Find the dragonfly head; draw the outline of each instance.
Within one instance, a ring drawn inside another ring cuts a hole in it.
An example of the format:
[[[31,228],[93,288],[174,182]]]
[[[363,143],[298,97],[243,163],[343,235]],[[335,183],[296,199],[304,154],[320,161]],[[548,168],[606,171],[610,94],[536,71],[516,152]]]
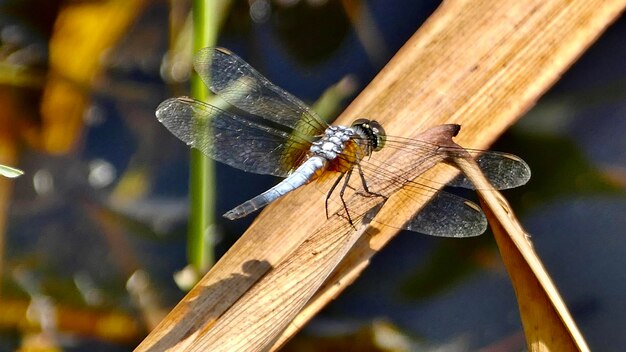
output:
[[[384,147],[386,139],[386,135],[383,128],[377,121],[365,119],[357,119],[352,123],[352,127],[360,129],[364,133],[368,140],[371,146],[371,151],[380,151]]]

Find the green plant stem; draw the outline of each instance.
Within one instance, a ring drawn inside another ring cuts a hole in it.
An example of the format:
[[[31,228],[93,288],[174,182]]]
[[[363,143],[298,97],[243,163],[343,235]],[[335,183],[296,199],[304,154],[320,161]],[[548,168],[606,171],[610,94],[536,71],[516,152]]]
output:
[[[189,188],[190,200],[190,214],[188,228],[188,260],[198,273],[205,273],[215,261],[213,250],[215,214],[215,201],[216,197],[214,167],[214,162],[196,149],[192,149],[190,159],[190,184]],[[217,1],[211,0],[193,0],[193,49],[194,53],[204,47],[215,45],[219,20],[217,16]],[[191,79],[191,96],[202,101],[206,100],[208,96],[208,91],[198,75],[194,72]]]

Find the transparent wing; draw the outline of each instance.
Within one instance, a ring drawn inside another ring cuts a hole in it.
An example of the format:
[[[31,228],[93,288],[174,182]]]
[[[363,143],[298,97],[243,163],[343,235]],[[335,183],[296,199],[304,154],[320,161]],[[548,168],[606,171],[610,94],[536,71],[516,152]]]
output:
[[[424,188],[420,196],[430,198],[429,202],[416,214],[409,214],[410,221],[402,223],[394,223],[394,220],[384,223],[383,225],[416,232],[433,236],[442,237],[461,238],[478,236],[486,231],[488,223],[486,217],[478,205],[465,199],[443,191],[427,190]],[[368,212],[365,215],[368,220],[375,223],[375,215],[381,207],[379,206]],[[407,217],[401,217],[401,213],[405,210],[401,207],[397,214],[399,219]],[[411,197],[412,202],[416,200],[415,197]],[[426,193],[430,193],[429,197]]]
[[[252,116],[235,115],[208,104],[186,97],[167,99],[158,106],[156,113],[157,119],[178,138],[190,146],[198,149],[208,156],[216,160],[248,172],[285,177],[291,169],[300,164],[312,141],[294,135],[290,129],[283,126],[267,126],[262,119]]]
[[[364,178],[371,192],[379,191],[381,195],[388,197],[395,192],[394,189],[404,187],[399,192],[403,193],[403,203],[396,206],[397,216],[385,223],[385,225],[439,237],[452,237],[456,238],[477,236],[483,233],[487,227],[487,220],[479,206],[463,198],[449,193],[442,190],[438,190],[420,183],[419,177],[415,180],[410,179],[412,170],[404,173],[400,170],[396,171],[396,175],[392,175],[388,166],[383,172],[379,171],[372,175],[371,161],[366,165],[362,165]],[[423,162],[427,164],[434,164],[441,159],[435,156],[426,156]],[[426,201],[426,205],[418,212],[414,213],[412,204],[421,204]],[[402,219],[411,219],[407,222],[395,222]]]
[[[259,116],[279,124],[290,127],[297,133],[305,136],[312,135],[317,135],[324,131],[328,125],[324,122],[308,107],[303,102],[272,83],[247,63],[236,55],[226,49],[209,47],[201,50],[194,56],[194,67],[206,85],[216,94],[230,104],[249,113]]]
[[[531,171],[529,166],[522,159],[515,155],[501,152],[474,150],[466,150],[477,162],[483,172],[495,188],[501,190],[518,187],[528,182],[531,176]],[[474,185],[462,174],[449,183],[450,186],[474,189]]]
[[[401,158],[419,158],[424,160],[433,159],[437,162],[447,159],[449,156],[466,157],[470,157],[476,160],[482,171],[496,189],[500,190],[513,188],[521,186],[527,183],[531,176],[531,172],[530,168],[522,159],[515,155],[506,153],[491,151],[450,147],[413,139],[388,136],[385,147],[391,149],[395,149],[402,154]],[[462,174],[446,185],[457,187],[474,189],[473,184]],[[412,166],[406,169],[396,171],[403,174],[416,174],[410,169],[415,169],[417,166]]]
[[[463,198],[451,194],[444,191],[440,191],[432,198],[430,202],[407,223],[402,227],[408,230],[440,237],[452,237],[457,238],[478,236],[485,232],[487,228],[487,221],[486,217],[478,205]]]
[[[355,209],[354,217],[364,213],[366,209],[355,204],[368,201],[375,195],[386,198],[399,191],[405,195],[403,204],[395,206],[398,220],[412,218],[408,223],[394,223],[395,220],[386,220],[385,225],[414,231],[436,236],[453,237],[466,237],[480,235],[486,228],[486,218],[478,206],[462,198],[424,185],[425,181],[422,174],[436,164],[447,160],[450,156],[477,158],[479,164],[494,186],[499,189],[517,187],[527,182],[530,177],[530,170],[527,164],[518,157],[504,153],[470,150],[440,145],[432,141],[391,137],[387,137],[385,148],[395,152],[391,160],[381,155],[384,150],[364,159],[354,171],[362,173],[362,179],[352,176],[347,192],[346,203],[349,211]],[[411,213],[412,209],[409,203],[420,203],[431,198],[429,203],[417,214]],[[450,185],[473,188],[470,182],[462,178],[458,178]],[[339,212],[343,211],[341,204],[335,200],[335,209]],[[448,133],[450,139],[453,134],[441,125],[443,133]],[[367,185],[369,192],[364,190],[363,181]]]

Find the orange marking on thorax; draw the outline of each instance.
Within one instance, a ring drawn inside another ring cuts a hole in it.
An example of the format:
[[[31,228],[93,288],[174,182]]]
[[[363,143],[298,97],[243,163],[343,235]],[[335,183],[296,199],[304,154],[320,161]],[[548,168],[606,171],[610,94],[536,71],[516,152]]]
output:
[[[341,173],[345,173],[352,169],[356,163],[360,161],[364,156],[363,148],[358,144],[357,140],[351,139],[346,144],[343,152],[334,159],[329,161],[328,165],[323,169],[316,172],[314,178],[320,177],[325,171],[329,171]]]

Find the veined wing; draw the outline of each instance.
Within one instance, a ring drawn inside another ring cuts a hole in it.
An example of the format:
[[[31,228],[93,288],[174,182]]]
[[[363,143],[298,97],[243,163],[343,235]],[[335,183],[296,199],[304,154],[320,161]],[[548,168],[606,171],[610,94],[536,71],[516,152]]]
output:
[[[424,171],[417,170],[423,163],[431,164],[446,160],[450,157],[472,158],[476,160],[482,171],[496,189],[501,190],[518,187],[527,183],[531,176],[531,171],[529,167],[521,158],[512,154],[499,152],[438,145],[432,142],[392,136],[387,136],[385,148],[398,150],[402,159],[415,160],[415,163],[408,163],[407,167],[402,168],[377,161],[374,156],[368,161],[386,169],[393,168],[396,174],[405,175],[407,179],[418,177]],[[457,187],[475,189],[474,185],[462,174],[446,185]]]
[[[531,170],[524,160],[517,156],[512,154],[493,151],[489,151],[465,149],[476,161],[490,182],[496,189],[501,190],[519,187],[528,182],[531,176]],[[475,189],[474,185],[467,178],[463,173],[458,177],[451,181],[448,185],[455,187],[459,187],[471,189]]]
[[[487,220],[479,206],[468,200],[441,190],[426,186],[415,181],[405,180],[400,177],[389,178],[387,187],[382,188],[379,194],[384,197],[388,197],[397,192],[402,193],[402,197],[393,198],[396,203],[393,207],[393,215],[380,222],[375,217],[387,199],[365,192],[362,188],[362,183],[358,176],[353,175],[350,180],[350,186],[345,189],[345,199],[350,218],[354,221],[364,215],[369,222],[377,223],[399,229],[403,229],[439,237],[463,238],[481,235],[487,229]],[[336,195],[331,200],[330,213],[338,212],[342,216],[347,218],[343,205]],[[380,185],[372,185],[371,177],[368,181],[368,172],[364,169],[364,177],[370,189]],[[419,212],[415,212],[415,204],[425,204]]]
[[[270,126],[263,123],[263,119],[252,116],[237,115],[227,112],[216,107],[187,97],[168,99],[160,104],[156,112],[157,119],[177,137],[188,145],[198,149],[208,156],[216,160],[248,172],[273,175],[283,177],[287,176],[290,170],[301,163],[311,143],[311,139],[304,139],[294,135],[290,129],[285,126]]]
[[[289,127],[297,134],[303,136],[320,135],[328,125],[319,118],[308,106],[298,99],[272,83],[242,59],[226,49],[209,47],[201,50],[194,56],[194,67],[205,84],[216,94],[230,104],[242,110],[252,114]]]
[[[394,208],[395,216],[391,219],[386,221],[383,225],[439,237],[461,238],[478,236],[485,232],[488,224],[486,217],[478,205],[468,200],[441,190],[432,189],[415,183],[410,191],[402,190],[408,197],[403,203]],[[419,201],[428,201],[416,215],[407,203]],[[365,214],[370,222],[376,223],[375,216],[382,207],[382,204]],[[411,219],[405,222],[400,219]],[[420,192],[414,193],[418,187]]]
[[[519,158],[510,154],[475,150],[468,150],[450,145],[439,145],[432,140],[419,140],[387,136],[385,148],[395,149],[394,159],[399,162],[382,161],[378,152],[360,162],[360,168],[370,193],[364,192],[361,182],[358,177],[350,182],[351,198],[348,202],[348,211],[355,202],[365,201],[364,197],[371,197],[376,194],[388,197],[400,190],[404,193],[405,205],[401,204],[396,207],[398,214],[397,219],[413,219],[406,223],[384,223],[389,226],[411,230],[437,236],[454,237],[466,237],[480,235],[485,229],[487,224],[484,215],[478,206],[460,197],[423,185],[421,175],[432,166],[453,156],[478,158],[478,163],[496,188],[502,189],[520,186],[528,181],[530,174],[529,166]],[[431,200],[418,214],[404,213],[412,211],[408,204]],[[453,125],[435,127],[444,134],[451,138],[454,132]],[[452,186],[462,186],[473,189],[471,183],[460,177]],[[367,209],[356,207],[362,213]]]
[[[408,230],[440,237],[451,237],[458,238],[479,236],[486,231],[488,223],[485,215],[477,204],[465,199],[443,191],[438,191],[430,200],[417,214],[412,217],[410,221],[404,224],[403,228]]]

